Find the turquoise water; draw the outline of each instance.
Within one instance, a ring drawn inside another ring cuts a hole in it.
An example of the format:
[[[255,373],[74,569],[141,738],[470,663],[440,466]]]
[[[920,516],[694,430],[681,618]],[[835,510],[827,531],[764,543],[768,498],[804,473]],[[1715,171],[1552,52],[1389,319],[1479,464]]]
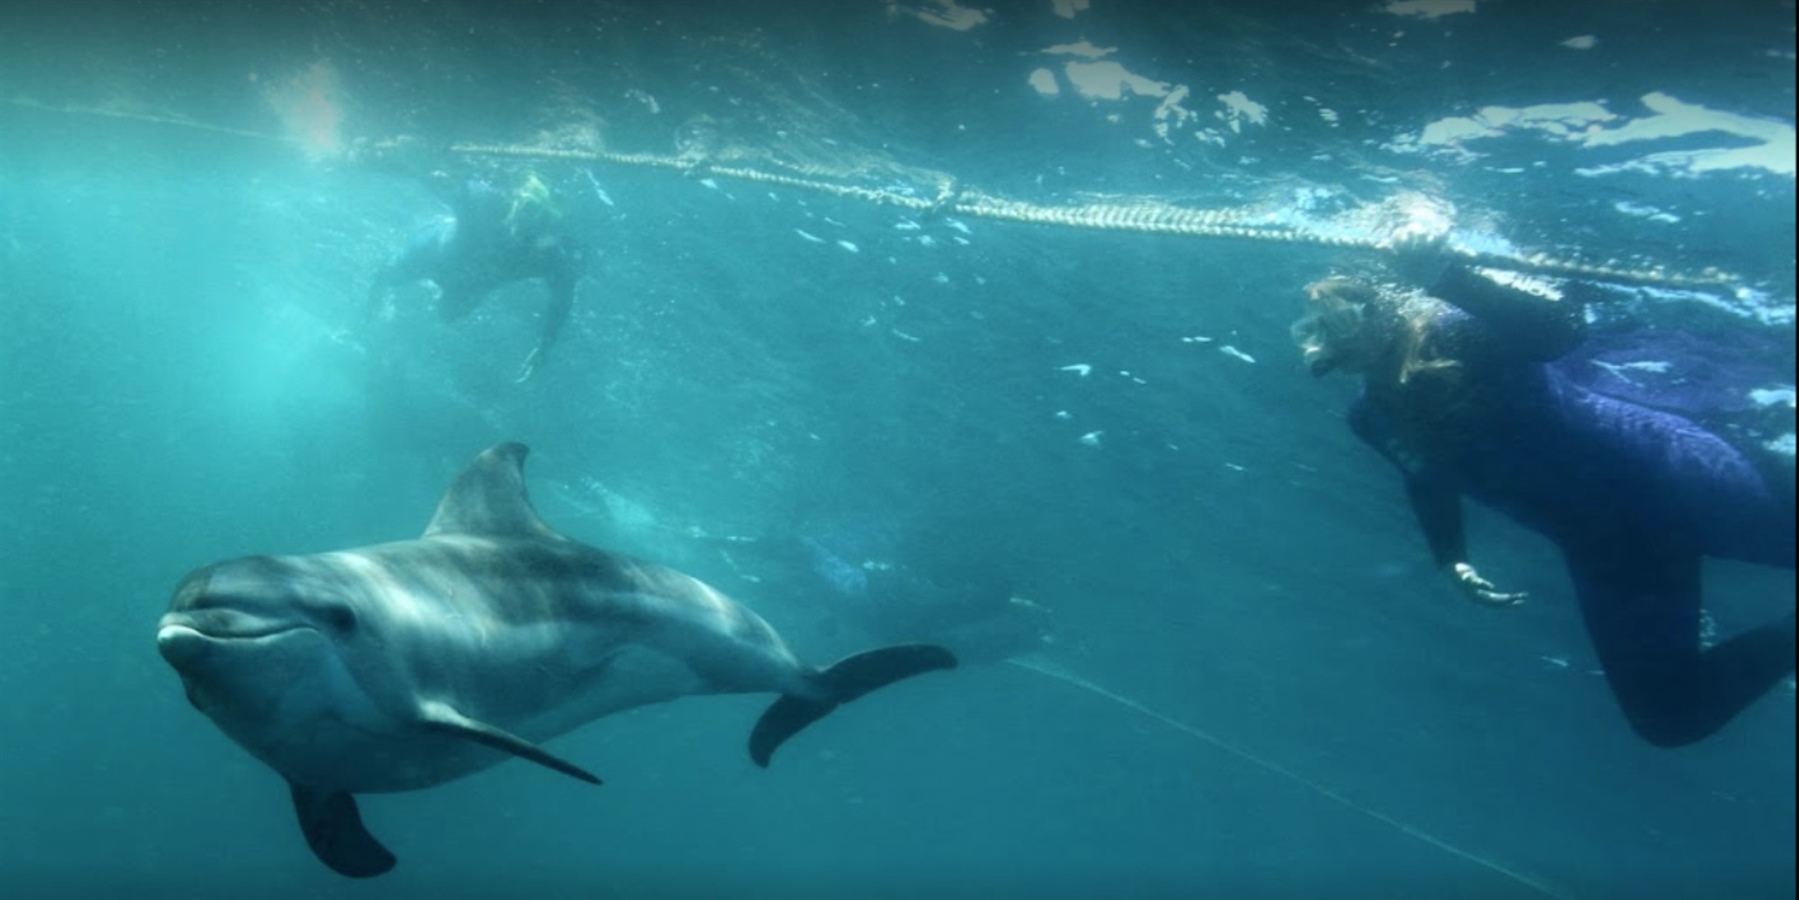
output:
[[[1499,517],[1469,511],[1481,571],[1533,596],[1516,610],[1474,609],[1431,571],[1393,475],[1340,421],[1352,384],[1306,376],[1286,336],[1307,280],[1379,265],[1380,253],[1301,241],[1152,234],[919,211],[786,184],[602,158],[522,158],[444,151],[433,161],[500,176],[539,171],[591,252],[571,326],[535,379],[511,382],[537,331],[538,287],[508,287],[462,322],[441,323],[421,290],[400,295],[393,318],[362,325],[368,279],[411,230],[444,211],[415,178],[357,161],[365,142],[408,135],[428,145],[501,144],[670,156],[699,142],[717,166],[930,197],[937,181],[1046,208],[1167,201],[1379,239],[1383,224],[1349,216],[1410,190],[1452,203],[1462,246],[1732,274],[1727,289],[1634,292],[1605,323],[1743,338],[1761,389],[1787,389],[1742,434],[1758,444],[1793,432],[1793,6],[1788,4],[1485,4],[1427,19],[1403,4],[1143,5],[1095,3],[1064,18],[1050,2],[997,4],[965,31],[932,20],[937,3],[532,5],[358,3],[9,5],[0,18],[0,585],[9,639],[0,677],[0,872],[19,896],[1067,897],[1142,896],[1792,897],[1794,890],[1793,691],[1783,687],[1698,747],[1658,751],[1632,737],[1596,673],[1554,548]],[[1058,641],[1036,659],[1099,689],[1014,664],[986,663],[900,685],[832,715],[757,771],[742,749],[764,697],[693,698],[608,718],[551,743],[608,781],[596,789],[515,763],[431,791],[363,798],[364,816],[402,860],[390,876],[352,884],[318,865],[299,838],[281,781],[190,708],[151,639],[174,584],[196,565],[247,553],[320,551],[415,536],[458,467],[503,439],[532,445],[527,480],[544,518],[572,537],[683,567],[755,608],[816,662],[878,641],[820,578],[759,549],[850,527],[883,536],[854,553],[925,568],[977,568],[1055,613]],[[1725,634],[1791,610],[1793,573],[1720,564],[1708,569],[1708,607]],[[1491,135],[1433,145],[1455,120],[1475,121]],[[1085,40],[1106,55],[1047,53]]]

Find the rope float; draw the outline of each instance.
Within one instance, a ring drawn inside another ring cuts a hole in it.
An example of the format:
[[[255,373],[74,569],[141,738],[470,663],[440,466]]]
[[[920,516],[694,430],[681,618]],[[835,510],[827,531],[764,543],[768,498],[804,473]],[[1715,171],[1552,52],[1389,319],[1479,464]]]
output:
[[[817,167],[794,166],[801,174],[791,175],[736,165],[716,164],[697,154],[668,156],[499,144],[453,144],[449,151],[467,155],[604,163],[664,169],[774,185],[908,210],[927,216],[951,214],[1002,221],[1106,231],[1279,242],[1391,252],[1389,240],[1368,234],[1330,233],[1301,226],[1268,222],[1269,213],[1253,207],[1189,208],[1153,201],[1052,206],[1008,199],[958,187],[952,179],[939,178],[937,196],[927,199],[907,193],[828,180]],[[1736,288],[1743,279],[1710,266],[1695,273],[1673,271],[1662,267],[1636,268],[1614,263],[1601,264],[1534,253],[1527,256],[1471,250],[1450,245],[1443,250],[1471,264],[1529,274],[1579,278],[1671,288]]]
[[[702,151],[673,156],[522,145],[461,143],[447,148],[455,154],[603,163],[669,170],[780,186],[906,210],[927,216],[952,214],[1003,221],[1083,229],[1210,238],[1267,241],[1391,252],[1390,242],[1366,233],[1339,234],[1267,221],[1268,213],[1251,208],[1186,209],[1157,201],[1050,206],[1007,199],[960,188],[951,177],[936,176],[937,195],[929,199],[886,189],[858,186],[840,181],[854,174],[799,164],[782,164],[800,174],[786,174],[743,166],[719,164]],[[1710,266],[1692,274],[1659,267],[1635,268],[1612,262],[1600,264],[1539,254],[1525,255],[1475,251],[1451,245],[1443,249],[1471,264],[1523,273],[1672,288],[1736,289],[1744,284],[1740,277]],[[184,117],[95,106],[53,105],[22,98],[7,98],[0,103],[51,113],[96,116],[289,144],[303,144],[298,138],[208,124]]]

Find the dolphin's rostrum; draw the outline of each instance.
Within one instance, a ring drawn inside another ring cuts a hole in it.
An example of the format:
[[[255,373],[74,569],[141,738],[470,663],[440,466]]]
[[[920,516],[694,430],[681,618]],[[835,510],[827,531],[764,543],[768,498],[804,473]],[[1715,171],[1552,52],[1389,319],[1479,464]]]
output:
[[[516,756],[597,785],[600,779],[537,743],[614,712],[692,694],[769,692],[780,695],[751,732],[750,754],[763,767],[783,742],[842,703],[903,678],[957,664],[950,652],[932,645],[900,645],[854,655],[822,670],[803,664],[764,620],[699,580],[667,568],[587,546],[559,535],[541,521],[529,503],[521,470],[528,448],[509,442],[484,451],[453,481],[423,538],[316,555],[248,557],[203,567],[183,580],[157,630],[158,649],[180,675],[190,700],[228,735],[288,781],[305,840],[322,862],[348,877],[374,876],[390,870],[396,860],[364,827],[353,794],[415,790],[450,781]]]

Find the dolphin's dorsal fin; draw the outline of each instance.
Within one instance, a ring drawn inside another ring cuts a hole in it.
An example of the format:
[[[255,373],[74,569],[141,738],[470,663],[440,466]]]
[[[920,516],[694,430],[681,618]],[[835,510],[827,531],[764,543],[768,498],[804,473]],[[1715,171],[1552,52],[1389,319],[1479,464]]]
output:
[[[572,777],[594,784],[601,784],[600,779],[583,769],[522,738],[490,725],[468,718],[447,704],[436,701],[426,701],[420,705],[419,714],[422,724],[428,729],[466,739],[539,764]]]
[[[430,523],[424,533],[426,537],[449,533],[489,536],[550,538],[560,537],[541,520],[529,501],[521,469],[530,449],[521,443],[511,442],[497,445],[483,452],[458,475],[444,494]]]

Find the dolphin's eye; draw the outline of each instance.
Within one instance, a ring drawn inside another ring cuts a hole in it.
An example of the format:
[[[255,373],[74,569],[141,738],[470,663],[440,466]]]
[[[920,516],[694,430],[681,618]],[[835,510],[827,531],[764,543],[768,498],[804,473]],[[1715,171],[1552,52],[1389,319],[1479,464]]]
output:
[[[353,609],[345,604],[332,604],[324,608],[321,612],[321,617],[324,623],[332,630],[339,633],[349,633],[355,631],[357,624],[357,618]]]

